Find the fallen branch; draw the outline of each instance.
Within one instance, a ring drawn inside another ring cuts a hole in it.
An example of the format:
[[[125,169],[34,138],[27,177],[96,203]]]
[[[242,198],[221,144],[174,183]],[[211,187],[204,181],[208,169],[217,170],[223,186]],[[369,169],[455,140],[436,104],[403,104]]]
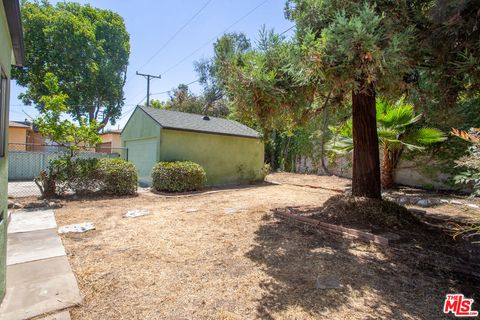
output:
[[[373,243],[383,246],[389,246],[389,241],[387,238],[362,231],[354,229],[339,226],[319,221],[319,220],[311,218],[287,213],[279,212],[275,212],[274,215],[280,218],[293,220],[313,227],[319,229],[332,233],[341,235],[347,237],[361,240],[366,242]]]

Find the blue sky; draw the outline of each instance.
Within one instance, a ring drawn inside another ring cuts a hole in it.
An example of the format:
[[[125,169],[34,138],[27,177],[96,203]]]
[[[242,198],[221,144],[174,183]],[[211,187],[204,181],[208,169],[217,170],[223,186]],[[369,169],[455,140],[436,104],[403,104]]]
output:
[[[224,33],[227,28],[236,22],[227,32],[236,31],[244,32],[252,41],[256,39],[260,28],[264,24],[269,28],[273,28],[278,32],[282,32],[290,28],[294,24],[284,18],[284,10],[285,0],[158,0],[91,0],[87,1],[77,0],[83,4],[88,3],[95,7],[109,9],[118,13],[124,18],[127,29],[130,34],[131,51],[125,89],[125,106],[123,110],[122,118],[119,122],[120,127],[127,121],[133,107],[146,96],[146,80],[142,77],[136,76],[134,71],[153,74],[161,74],[162,79],[151,81],[151,93],[166,92],[181,83],[188,83],[198,79],[193,66],[193,62],[203,58],[211,57],[213,53],[211,40]],[[17,87],[13,80],[11,90],[11,103],[10,120],[22,120],[27,118],[24,112],[35,118],[37,114],[33,106],[23,106],[16,96],[24,89]],[[204,6],[203,10],[161,51],[154,55],[190,18]],[[202,88],[196,83],[189,87],[195,93],[200,93]],[[168,99],[168,94],[153,95],[151,98],[163,100]],[[243,17],[258,6],[260,6],[246,17]],[[289,31],[286,36],[291,35],[293,31]],[[150,59],[149,63],[143,66]]]

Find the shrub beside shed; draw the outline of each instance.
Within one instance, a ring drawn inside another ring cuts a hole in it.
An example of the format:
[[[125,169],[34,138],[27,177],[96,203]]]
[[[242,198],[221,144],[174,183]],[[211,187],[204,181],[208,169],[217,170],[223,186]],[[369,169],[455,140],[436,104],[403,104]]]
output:
[[[128,149],[128,160],[134,163],[138,169],[140,182],[144,185],[151,185],[151,170],[158,161],[179,161],[188,160],[199,164],[205,169],[207,176],[207,186],[218,186],[242,184],[263,179],[264,149],[264,144],[258,132],[238,122],[226,119],[173,111],[163,110],[140,106],[134,111],[121,133],[122,145]]]

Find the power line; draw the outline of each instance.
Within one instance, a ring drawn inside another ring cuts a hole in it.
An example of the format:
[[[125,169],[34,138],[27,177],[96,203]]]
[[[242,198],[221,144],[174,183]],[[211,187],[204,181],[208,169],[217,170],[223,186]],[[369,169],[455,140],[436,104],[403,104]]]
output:
[[[124,118],[139,105],[148,97],[146,96],[144,96],[140,101],[131,108],[123,113],[118,120],[122,120]]]
[[[140,105],[147,97],[146,95],[145,97],[136,104],[136,106]]]
[[[279,34],[280,36],[286,33],[296,27],[296,25],[294,25],[292,26],[286,30]]]
[[[259,4],[249,11],[244,15],[233,23],[220,33],[219,33],[201,46],[183,58],[172,66],[165,70],[165,71],[161,73],[164,74],[170,71],[187,60],[189,58],[209,44],[214,41],[221,35],[225,33],[231,28],[243,20],[267,2],[269,0],[265,0]]]
[[[165,94],[170,92],[175,91],[175,89],[171,89],[171,90],[155,93],[150,94],[153,95],[158,95]],[[188,86],[192,84],[200,81],[200,79],[199,79],[192,81],[184,85]]]
[[[23,109],[19,111],[18,110],[14,110],[10,109],[9,111],[10,113],[23,114]]]
[[[87,105],[79,104],[77,105],[64,105],[67,107],[95,107],[99,105]],[[12,107],[24,107],[27,105],[15,104],[9,106]],[[135,104],[125,104],[121,107],[126,106],[135,106]],[[15,112],[16,111],[10,110],[11,111]]]
[[[136,106],[132,108],[131,108],[124,113],[118,120],[122,120],[124,118],[132,111],[136,108]]]
[[[211,2],[213,0],[208,0],[194,15],[187,20],[187,22],[182,25],[165,43],[147,60],[142,66],[137,69],[140,70],[143,68],[153,60],[162,50],[166,48],[169,43],[181,32],[202,12]]]

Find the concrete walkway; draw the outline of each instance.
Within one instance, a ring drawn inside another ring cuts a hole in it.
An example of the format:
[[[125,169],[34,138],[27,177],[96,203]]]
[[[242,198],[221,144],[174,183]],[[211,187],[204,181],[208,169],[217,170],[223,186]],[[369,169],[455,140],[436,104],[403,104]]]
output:
[[[40,190],[39,189],[35,182],[31,181],[26,181],[28,182],[8,182],[8,196],[12,198],[31,197],[41,196]]]
[[[54,216],[53,210],[41,210],[37,211],[19,211],[12,214],[8,229],[7,254],[7,292],[0,309],[0,319],[10,320],[27,319],[49,313],[48,319],[70,319],[69,313],[64,311],[55,315],[55,312],[81,303],[81,298],[76,279],[71,269],[61,240],[57,233],[57,226]]]

